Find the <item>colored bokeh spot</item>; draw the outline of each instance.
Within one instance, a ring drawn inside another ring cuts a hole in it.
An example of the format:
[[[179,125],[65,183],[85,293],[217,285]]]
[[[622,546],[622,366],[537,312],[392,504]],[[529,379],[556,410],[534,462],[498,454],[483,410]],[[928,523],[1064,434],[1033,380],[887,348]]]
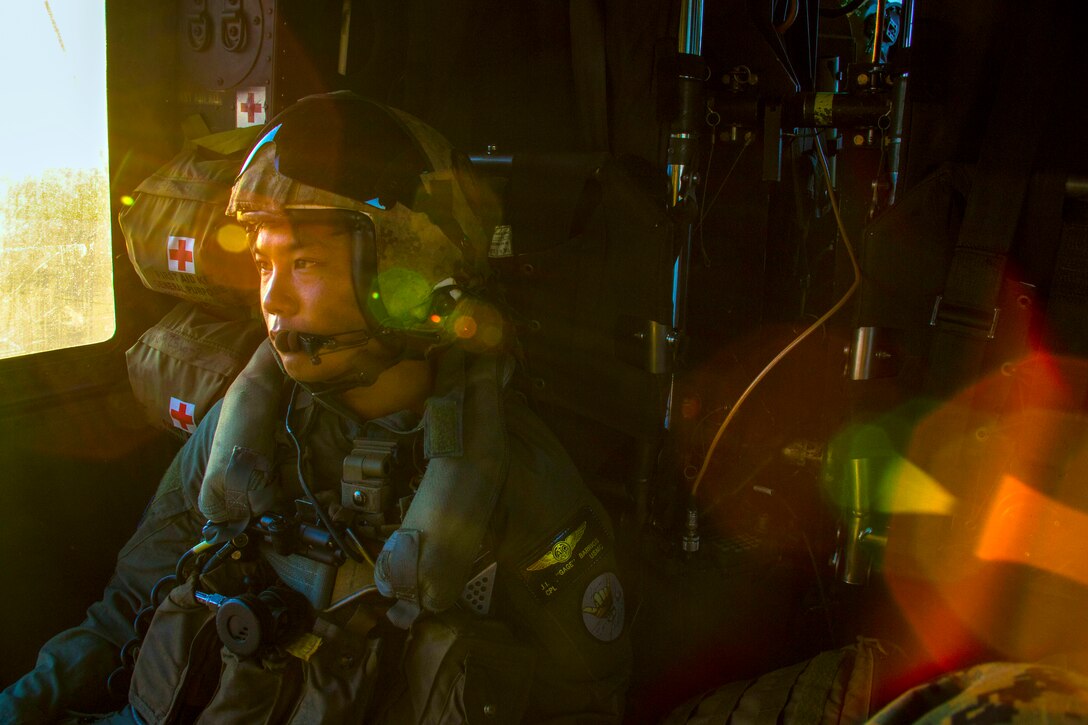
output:
[[[494,348],[499,346],[502,342],[502,328],[499,326],[488,326],[480,333],[479,338],[482,343],[489,348]]]
[[[1088,475],[1088,448],[1083,439],[1080,406],[1088,373],[1085,361],[1035,353],[980,381],[920,417],[911,413],[901,420],[915,420],[906,430],[889,418],[880,421],[883,437],[871,429],[855,431],[836,470],[844,471],[839,491],[867,490],[866,510],[890,516],[882,574],[903,615],[931,661],[947,669],[982,655],[1028,661],[1052,652],[1088,647],[1088,630],[1082,614],[1088,603],[1088,499],[1082,483]],[[850,464],[862,460],[864,465],[851,477]]]
[[[472,317],[467,315],[458,318],[454,324],[454,329],[457,336],[462,339],[468,339],[473,337],[477,334],[478,326],[476,320]]]
[[[225,250],[232,253],[240,253],[246,251],[249,247],[247,235],[244,228],[237,224],[230,223],[220,226],[216,233],[216,239],[219,245]]]
[[[475,352],[488,352],[500,346],[503,341],[503,318],[496,308],[478,299],[467,298],[461,301],[451,318],[452,322],[451,327],[452,331],[468,350]]]
[[[120,199],[121,204],[125,206],[131,206],[135,204],[135,199],[130,195],[123,195]]]
[[[402,268],[392,268],[379,274],[378,287],[385,310],[393,324],[409,326],[425,319],[431,296],[432,287],[423,276],[411,270]]]

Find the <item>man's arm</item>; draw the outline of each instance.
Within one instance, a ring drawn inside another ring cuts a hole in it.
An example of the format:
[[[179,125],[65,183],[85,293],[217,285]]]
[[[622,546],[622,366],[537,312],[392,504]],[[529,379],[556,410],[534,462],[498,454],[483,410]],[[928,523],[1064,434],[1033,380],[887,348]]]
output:
[[[160,578],[173,572],[179,556],[200,540],[203,521],[196,508],[196,498],[218,416],[217,406],[208,415],[168,468],[135,533],[119,554],[115,570],[101,600],[90,607],[83,623],[53,637],[40,650],[35,668],[0,693],[0,722],[36,723],[53,722],[65,712],[105,713],[124,705],[110,697],[107,687],[108,676],[120,665],[120,648],[135,636],[133,622],[137,612],[149,602],[151,590]]]
[[[497,606],[514,626],[517,635],[537,648],[538,658],[530,696],[529,717],[540,722],[614,723],[621,721],[632,659],[627,619],[625,576],[618,566],[615,536],[608,514],[588,489],[559,443],[541,421],[524,407],[511,400],[506,410],[512,460],[495,523],[500,574],[497,578]]]

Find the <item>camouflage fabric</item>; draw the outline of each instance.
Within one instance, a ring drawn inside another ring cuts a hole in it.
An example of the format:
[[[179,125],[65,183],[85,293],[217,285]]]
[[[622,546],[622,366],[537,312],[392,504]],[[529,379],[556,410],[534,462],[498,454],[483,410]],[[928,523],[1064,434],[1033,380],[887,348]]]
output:
[[[975,723],[982,725],[993,723],[1067,723],[1088,721],[1088,678],[1072,670],[1040,664],[998,662],[985,664],[945,675],[931,682],[908,691],[879,712],[870,722],[879,725],[897,725],[901,723]]]

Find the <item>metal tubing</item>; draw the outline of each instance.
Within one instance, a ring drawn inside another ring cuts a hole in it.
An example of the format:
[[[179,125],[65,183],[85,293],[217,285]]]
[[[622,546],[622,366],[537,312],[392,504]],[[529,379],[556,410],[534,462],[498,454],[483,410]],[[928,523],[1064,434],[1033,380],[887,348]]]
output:
[[[904,74],[897,78],[894,87],[892,108],[890,116],[891,120],[891,125],[887,139],[887,165],[889,177],[889,185],[887,202],[889,206],[895,203],[897,197],[899,176],[902,163],[908,87],[908,76]]]
[[[914,16],[914,0],[903,0],[902,11],[901,47],[906,49],[911,47]]]
[[[883,19],[885,7],[885,0],[876,0],[876,7],[874,19],[873,44],[870,61],[871,65],[875,65],[879,62],[880,49],[883,37]]]
[[[832,127],[845,128],[876,126],[880,118],[888,114],[892,107],[891,99],[884,95],[862,95],[842,93],[815,92],[798,94],[788,99],[785,105],[785,122],[791,126],[826,128]]]
[[[869,459],[850,459],[846,482],[849,487],[846,492],[849,509],[843,512],[842,530],[844,534],[840,543],[842,547],[839,564],[839,576],[844,583],[857,585],[867,583],[870,561],[861,544],[862,534],[868,527],[870,500],[869,493],[871,481]]]
[[[782,122],[786,127],[811,128],[855,128],[876,126],[882,117],[887,116],[893,109],[893,99],[886,94],[855,94],[824,92],[795,93],[782,103]],[[765,111],[755,98],[720,92],[715,98],[715,108],[721,116],[723,125],[737,124],[744,126],[754,126],[763,122],[761,114]]]
[[[701,50],[704,12],[702,0],[682,0],[680,23],[678,38],[678,52],[693,55],[701,55]]]
[[[684,197],[683,180],[688,174],[687,166],[693,149],[689,148],[692,143],[684,116],[691,111],[689,94],[693,94],[692,86],[696,83],[701,87],[704,79],[691,78],[689,72],[681,72],[681,117],[675,122],[669,144],[668,172],[671,179],[673,205],[678,204]],[[701,55],[702,37],[704,12],[702,0],[682,0],[677,42],[677,49],[680,54],[697,57]],[[697,112],[702,109],[693,109]]]
[[[513,160],[512,155],[488,155],[470,155],[469,158],[471,163],[478,173],[489,176],[507,176],[511,173]]]

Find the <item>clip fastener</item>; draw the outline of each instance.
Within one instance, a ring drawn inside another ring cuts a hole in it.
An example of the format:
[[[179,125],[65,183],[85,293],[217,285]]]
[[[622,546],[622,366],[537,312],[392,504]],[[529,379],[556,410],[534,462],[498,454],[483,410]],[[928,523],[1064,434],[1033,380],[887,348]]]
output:
[[[995,337],[1000,311],[1000,307],[984,310],[945,301],[942,295],[937,295],[930,318],[930,326],[936,326],[940,323],[944,323],[954,329],[990,339]]]
[[[361,513],[366,524],[379,525],[386,523],[384,513],[391,503],[392,491],[390,475],[395,459],[397,444],[393,441],[356,439],[350,454],[344,459],[341,492],[341,505],[348,509]]]

